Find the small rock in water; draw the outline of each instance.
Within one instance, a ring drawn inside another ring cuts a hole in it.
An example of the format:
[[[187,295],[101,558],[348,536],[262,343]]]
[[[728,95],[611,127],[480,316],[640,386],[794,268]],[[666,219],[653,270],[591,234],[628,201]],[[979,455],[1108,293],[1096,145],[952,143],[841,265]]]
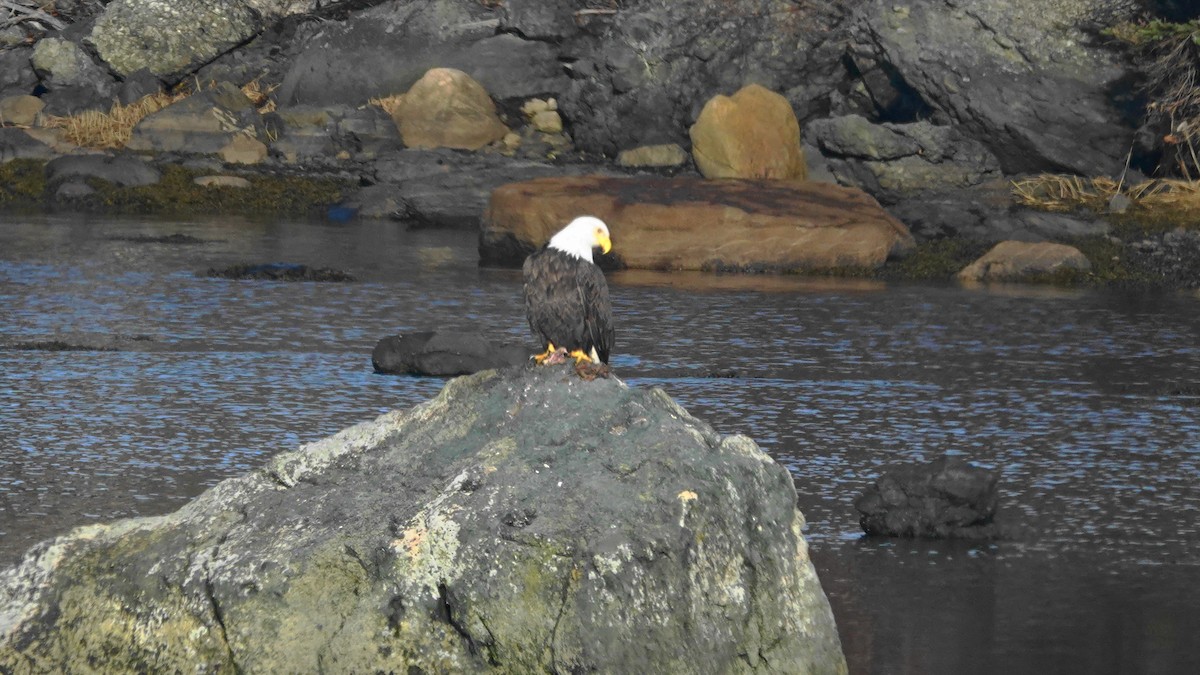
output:
[[[997,487],[999,472],[972,465],[960,458],[943,457],[926,464],[896,467],[883,474],[855,500],[855,507],[860,513],[860,525],[868,535],[907,537],[990,539],[1001,537],[1000,527],[993,522],[998,500]]]
[[[221,269],[209,268],[202,276],[217,278],[244,280],[307,281],[330,282],[346,282],[356,280],[353,276],[343,271],[330,268],[312,268],[302,264],[280,263],[236,265]]]

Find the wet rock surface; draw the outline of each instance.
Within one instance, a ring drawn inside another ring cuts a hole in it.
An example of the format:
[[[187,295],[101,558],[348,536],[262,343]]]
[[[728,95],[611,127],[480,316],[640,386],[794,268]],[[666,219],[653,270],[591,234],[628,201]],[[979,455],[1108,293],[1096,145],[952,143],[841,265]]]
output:
[[[418,331],[382,338],[372,351],[372,365],[376,373],[436,376],[453,376],[469,374],[483,370],[524,364],[528,362],[533,352],[526,346],[496,343],[478,333],[441,329],[433,331]]]
[[[454,380],[436,398],[407,411],[396,411],[270,460],[264,469],[220,483],[174,514],[88,526],[33,548],[19,566],[0,573],[0,670],[70,671],[103,666],[115,671],[368,672],[777,672],[846,673],[846,666],[829,606],[809,559],[792,477],[744,436],[720,436],[657,389],[630,389],[614,377],[583,381],[570,366],[495,370]]]
[[[860,524],[866,534],[883,536],[979,539],[993,539],[1002,535],[1001,527],[994,521],[998,500],[999,472],[972,465],[962,458],[943,457],[926,464],[895,467],[887,470],[855,500],[855,508],[860,514]]]
[[[303,281],[308,282],[347,282],[356,280],[353,275],[344,271],[331,268],[315,268],[303,264],[289,263],[263,263],[259,264],[244,264],[221,268],[209,268],[202,276],[235,280]]]

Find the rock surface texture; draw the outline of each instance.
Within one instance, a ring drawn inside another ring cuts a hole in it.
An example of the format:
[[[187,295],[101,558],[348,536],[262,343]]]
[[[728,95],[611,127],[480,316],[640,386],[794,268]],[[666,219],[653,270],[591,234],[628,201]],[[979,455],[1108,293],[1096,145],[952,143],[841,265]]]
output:
[[[1077,248],[1068,245],[1045,242],[1005,241],[997,244],[980,258],[959,272],[958,279],[965,281],[1015,281],[1037,275],[1052,274],[1061,270],[1086,270],[1091,268],[1091,263]]]
[[[807,179],[807,167],[801,146],[799,124],[789,102],[782,96],[759,85],[747,85],[731,96],[718,95],[707,102],[689,133],[692,143],[692,154],[698,170],[707,178]]]
[[[434,68],[425,73],[404,95],[392,114],[405,145],[411,148],[437,148],[442,147],[475,150],[504,137],[509,130],[498,118],[494,104],[487,91],[476,81],[464,72],[449,68]]]
[[[994,520],[998,502],[998,472],[972,465],[960,458],[943,457],[926,464],[897,467],[886,472],[856,499],[855,506],[860,513],[860,524],[867,534],[906,537],[988,539],[1000,536],[1000,529]]]
[[[1120,57],[1086,32],[1088,24],[1112,25],[1120,16],[1099,16],[1101,3],[1081,2],[1047,3],[1031,0],[998,3],[987,0],[938,0],[900,5],[889,0],[870,0],[855,4],[850,41],[851,58],[877,110],[895,121],[925,117],[961,127],[968,135],[987,145],[1007,174],[1028,171],[1069,171],[1087,175],[1119,172],[1133,134],[1111,98],[1125,72]]]
[[[656,389],[630,389],[614,378],[585,381],[563,366],[489,371],[451,381],[438,397],[411,410],[393,412],[269,461],[264,470],[223,482],[174,514],[86,527],[32,549],[18,567],[0,573],[0,670],[7,672],[109,671],[130,672],[496,672],[845,673],[846,667],[830,609],[809,559],[791,475],[743,436],[721,437]]]
[[[496,344],[479,333],[441,329],[434,331],[421,331],[381,338],[372,352],[372,364],[375,372],[389,374],[403,374],[437,376],[454,376],[474,373],[486,369],[525,364],[533,354],[532,349],[518,345]]]
[[[166,80],[177,80],[192,70],[248,40],[261,29],[261,16],[241,0],[113,0],[96,21],[87,41],[118,75],[124,77],[144,68]]]
[[[577,215],[591,214],[607,222],[613,235],[614,254],[624,267],[669,270],[756,270],[787,271],[849,267],[869,268],[881,265],[890,256],[903,253],[914,243],[904,224],[888,215],[874,199],[857,189],[803,181],[636,177],[632,178],[587,176],[539,179],[502,186],[493,192],[481,235],[481,259],[485,264],[519,265],[525,256]]]
[[[187,151],[193,153],[215,154],[240,135],[256,136],[262,124],[260,117],[252,102],[236,87],[228,83],[219,83],[215,88],[207,89],[152,113],[141,120],[133,129],[127,148],[139,152],[168,152]]]

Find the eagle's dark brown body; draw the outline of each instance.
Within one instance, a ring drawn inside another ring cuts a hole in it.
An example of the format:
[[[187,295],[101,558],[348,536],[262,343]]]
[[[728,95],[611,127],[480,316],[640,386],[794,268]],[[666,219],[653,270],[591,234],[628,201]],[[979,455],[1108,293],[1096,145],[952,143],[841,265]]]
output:
[[[600,268],[594,262],[546,245],[532,254],[524,262],[524,296],[529,324],[535,336],[541,340],[543,348],[551,344],[568,352],[581,351],[586,354],[592,354],[601,362],[607,364],[614,340],[611,304],[606,280]]]

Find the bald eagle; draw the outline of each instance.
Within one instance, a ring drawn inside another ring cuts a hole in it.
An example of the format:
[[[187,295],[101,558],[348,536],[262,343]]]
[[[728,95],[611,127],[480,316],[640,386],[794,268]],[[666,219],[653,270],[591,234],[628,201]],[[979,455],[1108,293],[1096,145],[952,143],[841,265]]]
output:
[[[597,217],[585,216],[575,219],[551,238],[547,244],[527,257],[523,265],[525,306],[530,327],[546,350],[534,358],[539,363],[561,361],[564,354],[574,357],[577,365],[586,362],[607,364],[614,339],[611,304],[605,276],[593,260],[592,248],[600,248],[605,254],[612,249],[608,226]]]

